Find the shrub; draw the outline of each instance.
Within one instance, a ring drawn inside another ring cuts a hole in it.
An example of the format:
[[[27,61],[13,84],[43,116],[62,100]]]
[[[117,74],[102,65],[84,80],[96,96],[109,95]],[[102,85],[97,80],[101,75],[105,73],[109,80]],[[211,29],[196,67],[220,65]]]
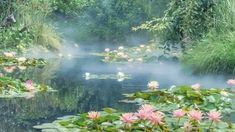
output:
[[[231,74],[235,73],[235,32],[229,32],[222,34],[212,33],[208,34],[204,39],[195,43],[196,46],[191,49],[183,56],[182,60],[185,65],[190,67],[191,68],[192,68],[195,73],[214,73],[218,74],[223,73]]]

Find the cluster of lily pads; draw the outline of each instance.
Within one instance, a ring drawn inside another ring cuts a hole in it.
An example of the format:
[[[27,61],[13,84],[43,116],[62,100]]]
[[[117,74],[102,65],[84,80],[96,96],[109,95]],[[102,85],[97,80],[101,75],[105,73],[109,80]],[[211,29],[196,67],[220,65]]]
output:
[[[219,131],[235,131],[235,125],[228,117],[232,115],[235,111],[235,103],[234,105],[235,95],[230,88],[226,89],[218,89],[212,88],[210,89],[200,88],[199,83],[191,86],[180,86],[178,87],[174,86],[169,89],[159,89],[159,84],[155,81],[151,81],[148,85],[149,90],[124,95],[128,98],[123,102],[128,103],[137,103],[141,107],[135,112],[124,113],[110,108],[106,108],[100,112],[92,111],[87,113],[79,114],[75,116],[68,116],[57,120],[53,122],[35,126],[36,129],[42,129],[45,131],[51,131],[55,130],[64,131],[106,131],[110,132],[121,131],[142,131],[149,132],[154,131],[171,132],[175,131],[180,132],[188,132],[197,131],[195,132],[206,131],[210,132]],[[229,80],[228,84],[235,87],[235,80]]]
[[[100,55],[104,57],[103,61],[105,62],[112,63],[124,63],[126,62],[131,63],[135,63],[152,62],[158,60],[158,58],[160,54],[157,54],[158,49],[156,45],[152,44],[148,44],[150,45],[142,45],[129,48],[125,48],[122,46],[118,47],[118,49],[112,50],[111,50],[108,48],[107,48],[104,50],[106,51],[101,54]]]
[[[35,93],[39,92],[48,91],[54,91],[53,89],[46,85],[41,85],[33,83],[33,81],[31,80],[23,80],[15,79],[11,77],[10,76],[9,78],[7,73],[11,73],[18,68],[21,70],[25,70],[27,67],[34,66],[44,66],[46,63],[47,62],[43,59],[31,59],[23,57],[16,57],[16,53],[14,52],[4,52],[2,56],[0,56],[0,66],[1,70],[0,75],[0,98],[7,98],[20,97],[31,98],[35,96]]]
[[[46,85],[40,85],[35,83],[34,84],[32,80],[27,80],[24,82],[23,82],[20,80],[11,78],[9,77],[4,76],[0,77],[0,98],[7,98],[20,97],[24,97],[28,99],[34,97],[37,92],[54,91],[52,88]]]
[[[106,80],[104,79],[112,79],[116,80],[120,82],[125,80],[126,79],[130,79],[131,77],[131,76],[126,74],[122,72],[117,72],[117,74],[92,74],[88,72],[86,72],[83,77],[87,80],[96,79],[104,80],[102,79]]]
[[[27,67],[32,66],[44,66],[46,63],[47,62],[43,59],[28,58],[22,57],[16,57],[16,53],[14,52],[4,52],[2,56],[0,56],[0,66],[3,71],[7,73],[11,73],[12,72],[16,69],[25,70]]]

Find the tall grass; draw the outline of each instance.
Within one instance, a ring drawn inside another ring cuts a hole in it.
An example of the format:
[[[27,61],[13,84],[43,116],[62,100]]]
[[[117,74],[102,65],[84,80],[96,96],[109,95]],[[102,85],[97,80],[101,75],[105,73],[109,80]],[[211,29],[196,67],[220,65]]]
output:
[[[214,26],[211,28],[209,33],[202,38],[202,39],[195,42],[193,47],[189,47],[188,50],[182,59],[183,63],[193,69],[195,73],[201,73],[206,74],[204,73],[225,74],[235,74],[235,1],[233,0],[216,0],[216,5],[214,11]]]
[[[9,49],[17,47],[18,49],[23,50],[26,48],[32,47],[36,45],[45,48],[53,50],[58,50],[60,47],[60,40],[52,25],[49,24],[48,17],[52,12],[51,4],[50,0],[14,0],[9,3],[6,5],[11,6],[11,7],[14,11],[14,13],[16,17],[17,23],[10,27],[1,32],[1,38],[0,36],[1,41],[0,43],[3,43],[4,47],[4,48]],[[26,29],[26,30],[22,32],[19,31],[24,28]]]
[[[196,42],[196,46],[193,49],[189,50],[187,54],[183,57],[182,61],[188,66],[193,69],[195,73],[203,73],[203,74],[207,73],[226,74],[234,74],[235,72],[235,32],[228,32],[225,34],[219,34],[215,32],[211,32],[213,33],[210,33],[203,39],[198,42]]]

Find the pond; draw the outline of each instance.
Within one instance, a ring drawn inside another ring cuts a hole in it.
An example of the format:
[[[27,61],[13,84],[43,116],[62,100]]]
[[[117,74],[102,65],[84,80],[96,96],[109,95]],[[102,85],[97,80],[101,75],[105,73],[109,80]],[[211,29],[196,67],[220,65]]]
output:
[[[0,131],[4,132],[37,131],[31,127],[35,125],[48,122],[51,122],[57,118],[66,115],[73,115],[82,112],[86,112],[92,110],[98,111],[105,107],[110,107],[124,111],[131,111],[137,108],[135,105],[126,104],[119,101],[123,99],[122,93],[129,93],[146,89],[147,83],[152,80],[157,80],[160,84],[161,88],[169,87],[173,85],[178,85],[199,83],[206,87],[225,87],[226,79],[222,76],[210,77],[212,76],[204,76],[194,77],[190,75],[190,72],[186,73],[182,72],[182,67],[178,64],[167,62],[169,63],[155,64],[128,64],[124,65],[112,64],[104,64],[101,60],[102,58],[95,56],[89,54],[89,49],[82,55],[76,55],[76,57],[68,58],[60,58],[48,59],[49,64],[41,68],[32,68],[23,72],[11,74],[18,78],[22,78],[31,79],[38,83],[44,83],[57,90],[57,92],[36,94],[33,98],[0,99],[0,113],[1,117],[0,124]],[[128,78],[122,79],[115,78],[117,73],[123,73],[128,76]],[[89,76],[96,76],[93,78],[88,78],[84,77],[89,73]],[[107,78],[102,78],[103,75]],[[95,52],[92,49],[91,52]]]

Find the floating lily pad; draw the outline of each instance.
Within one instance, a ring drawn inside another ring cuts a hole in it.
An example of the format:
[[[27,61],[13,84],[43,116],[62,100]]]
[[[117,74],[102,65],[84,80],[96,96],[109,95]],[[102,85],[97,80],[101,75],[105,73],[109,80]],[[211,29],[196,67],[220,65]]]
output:
[[[54,90],[50,87],[46,85],[41,85],[33,83],[31,82],[33,81],[23,82],[17,79],[11,79],[13,78],[2,76],[4,77],[0,77],[0,98],[10,98],[21,97],[30,98],[34,97],[35,94],[39,92],[54,92],[57,90]]]

